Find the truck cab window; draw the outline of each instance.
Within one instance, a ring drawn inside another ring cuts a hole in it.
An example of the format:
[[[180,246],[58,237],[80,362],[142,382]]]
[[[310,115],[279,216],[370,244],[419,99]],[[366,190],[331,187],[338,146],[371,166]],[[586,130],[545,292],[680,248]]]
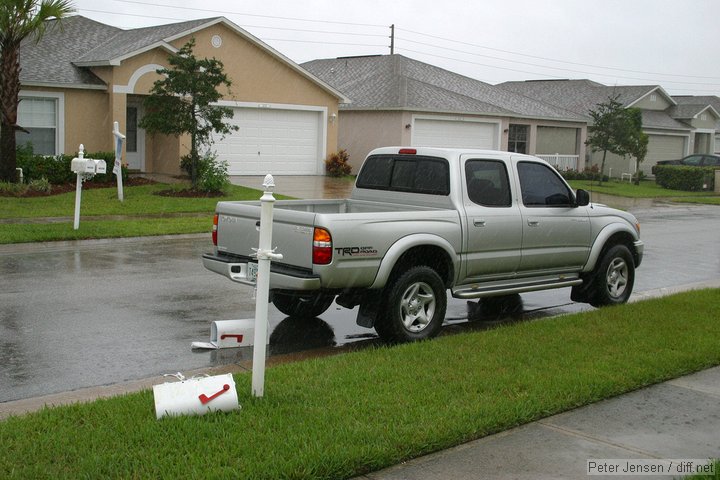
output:
[[[446,196],[450,193],[449,176],[449,168],[446,160],[431,157],[409,156],[379,155],[368,158],[360,172],[357,181],[357,186],[363,188]]]
[[[551,167],[540,163],[520,162],[518,165],[518,172],[520,181],[523,204],[527,206],[549,207],[572,206],[574,197],[569,189],[562,180],[557,172]]]
[[[477,160],[473,159],[466,162],[465,167],[465,174],[468,193],[468,197],[472,202],[483,206],[494,207],[507,207],[511,205],[511,198],[507,171],[504,163],[499,161],[489,160]]]

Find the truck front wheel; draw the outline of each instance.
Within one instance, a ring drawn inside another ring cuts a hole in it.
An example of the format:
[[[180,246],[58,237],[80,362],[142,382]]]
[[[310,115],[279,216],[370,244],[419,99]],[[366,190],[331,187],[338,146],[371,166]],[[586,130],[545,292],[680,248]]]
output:
[[[590,304],[595,307],[622,304],[627,302],[632,292],[635,273],[633,257],[627,246],[619,244],[610,248],[601,259],[594,277],[592,289],[590,293]]]
[[[309,294],[300,294],[292,292],[282,292],[274,291],[272,295],[272,302],[279,311],[291,317],[317,317],[326,311],[334,301],[335,295],[321,293]]]
[[[447,301],[447,297],[445,285],[437,273],[429,267],[423,266],[418,266],[410,269],[402,274],[386,287],[386,294],[375,325],[376,330],[382,339],[391,342],[408,342],[421,340],[434,337],[439,333],[445,316]]]

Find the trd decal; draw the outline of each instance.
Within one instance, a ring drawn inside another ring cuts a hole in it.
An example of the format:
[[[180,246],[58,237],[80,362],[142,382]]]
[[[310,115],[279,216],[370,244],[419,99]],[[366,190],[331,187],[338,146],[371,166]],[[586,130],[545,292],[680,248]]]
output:
[[[377,256],[378,252],[374,247],[337,247],[334,249],[337,255],[344,256]]]

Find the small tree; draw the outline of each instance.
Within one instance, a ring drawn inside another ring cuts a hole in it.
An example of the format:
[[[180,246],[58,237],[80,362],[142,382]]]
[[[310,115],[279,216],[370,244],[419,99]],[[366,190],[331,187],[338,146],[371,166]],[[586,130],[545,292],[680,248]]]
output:
[[[61,0],[0,0],[0,181],[16,181],[16,130],[22,129],[17,124],[17,112],[19,103],[20,75],[19,53],[21,42],[28,37],[33,37],[37,42],[41,39],[50,24],[48,20],[54,18],[60,20],[74,11],[71,1]]]
[[[626,155],[635,158],[635,171],[636,173],[634,181],[635,185],[639,185],[640,181],[640,164],[645,158],[647,154],[649,138],[647,134],[642,131],[642,114],[640,109],[636,108],[629,108],[624,111],[625,125],[623,138],[621,142]]]
[[[139,125],[149,132],[178,136],[189,133],[191,139],[190,154],[192,187],[196,189],[198,178],[199,146],[209,147],[212,142],[211,134],[215,133],[224,135],[238,128],[225,122],[225,118],[232,118],[233,113],[230,108],[214,105],[222,96],[217,89],[223,85],[228,89],[232,83],[224,71],[222,62],[214,58],[197,59],[192,53],[196,40],[192,39],[176,53],[169,57],[170,68],[156,70],[163,78],[155,82],[150,94],[145,101],[146,113]]]
[[[624,106],[617,100],[619,96],[608,97],[608,101],[603,103],[597,104],[597,109],[588,111],[593,120],[593,125],[588,128],[588,137],[586,144],[595,152],[602,151],[603,155],[601,164],[599,184],[601,183],[608,151],[620,155],[625,155],[625,151],[622,146],[622,139],[623,135],[622,130]]]

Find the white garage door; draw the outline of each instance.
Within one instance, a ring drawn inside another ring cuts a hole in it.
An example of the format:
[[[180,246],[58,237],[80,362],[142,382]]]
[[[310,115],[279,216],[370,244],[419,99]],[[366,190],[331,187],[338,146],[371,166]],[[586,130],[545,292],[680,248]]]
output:
[[[498,149],[498,144],[497,124],[482,122],[433,119],[416,119],[413,127],[412,142],[413,146],[456,147],[467,148]]]
[[[641,164],[641,170],[647,174],[651,174],[651,168],[657,161],[664,160],[680,159],[685,156],[685,142],[687,137],[668,135],[654,135],[650,134],[648,140],[648,151],[645,159]]]
[[[229,162],[229,175],[264,175],[270,173],[274,175],[314,175],[322,173],[321,165],[322,155],[320,148],[325,139],[320,139],[320,125],[321,113],[316,111],[271,109],[236,107],[231,123],[239,127],[238,131],[231,133],[223,139],[216,139],[212,148],[217,152],[219,159]]]

